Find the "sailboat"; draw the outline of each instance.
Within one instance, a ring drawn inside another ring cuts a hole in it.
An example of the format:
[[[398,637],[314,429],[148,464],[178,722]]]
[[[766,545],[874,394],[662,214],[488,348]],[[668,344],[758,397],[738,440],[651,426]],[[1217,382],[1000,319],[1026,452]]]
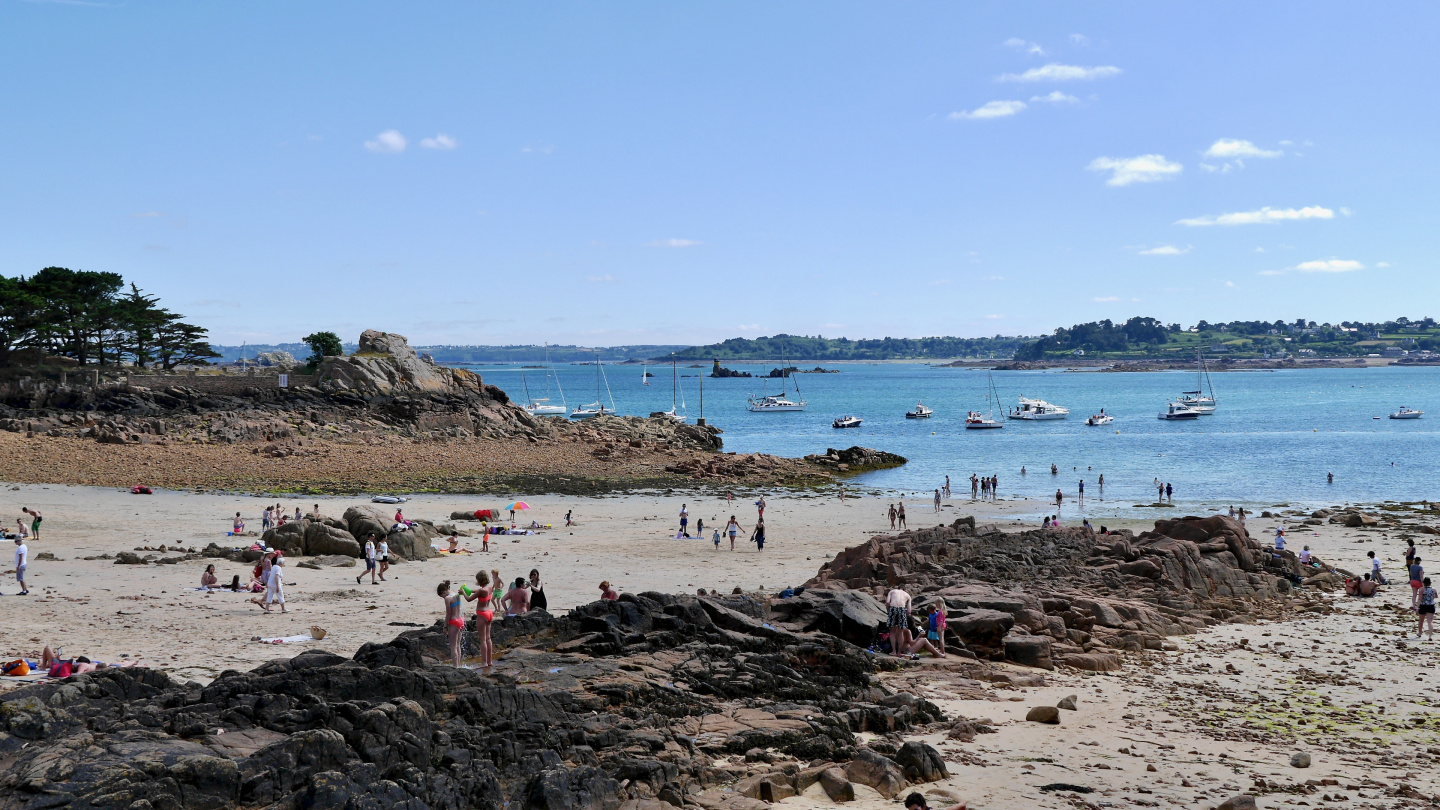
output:
[[[1203,360],[1203,353],[1197,351],[1197,385],[1195,391],[1184,391],[1174,402],[1201,415],[1213,415],[1217,405],[1208,373]],[[1208,388],[1208,397],[1205,393]]]
[[[548,354],[548,342],[545,346],[546,380],[546,397],[532,398],[528,391],[523,370],[522,371],[522,385],[525,389],[526,397],[526,403],[522,408],[533,416],[548,415],[554,415],[565,416],[567,409],[562,389],[560,385],[558,375],[555,375],[555,381],[561,395],[562,405],[550,405],[549,390],[550,379],[554,372]]]
[[[1000,429],[1004,427],[1004,423],[994,418],[994,410],[995,404],[998,400],[998,394],[993,382],[993,374],[987,371],[987,399],[990,406],[987,414],[982,414],[976,411],[968,412],[965,422],[966,430],[979,429]]]
[[[650,385],[649,377],[651,376],[646,369],[646,365],[642,364],[642,385]]]
[[[586,419],[607,414],[614,415],[616,411],[613,400],[613,395],[609,395],[611,408],[607,410],[601,402],[601,391],[602,381],[607,394],[609,394],[608,381],[604,378],[603,365],[598,356],[598,351],[594,362],[596,366],[596,402],[579,406],[570,413],[570,419]]]
[[[669,418],[684,423],[688,417],[680,414],[678,409],[684,407],[683,396],[680,394],[678,380],[678,373],[676,361],[672,358],[672,408],[665,412],[661,412],[661,416]]]
[[[794,374],[786,374],[782,347],[781,353],[782,391],[779,395],[765,395],[758,399],[751,395],[748,400],[747,411],[759,413],[797,411],[805,411],[806,403],[802,398],[799,402],[790,400],[785,395],[785,380],[793,378]],[[797,379],[795,385],[797,399],[801,396]]]

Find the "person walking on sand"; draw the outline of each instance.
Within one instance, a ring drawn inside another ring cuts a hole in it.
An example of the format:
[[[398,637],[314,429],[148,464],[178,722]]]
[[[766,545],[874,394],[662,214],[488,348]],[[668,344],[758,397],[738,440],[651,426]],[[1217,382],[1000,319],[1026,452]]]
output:
[[[941,510],[941,494],[939,489],[935,489],[933,499],[934,511],[938,514]]]
[[[893,503],[889,505],[888,512],[890,527],[892,531],[896,528],[897,514],[895,505]]]
[[[364,554],[366,569],[367,570],[357,577],[357,584],[361,584],[361,581],[367,572],[371,576],[372,584],[377,584],[376,579],[376,549],[374,541],[375,537],[373,534],[368,535],[364,549]]]
[[[16,546],[15,557],[15,571],[17,582],[20,588],[18,595],[29,595],[28,587],[26,581],[26,576],[28,565],[28,547],[22,538],[17,537],[14,541]]]
[[[565,518],[565,526],[570,527],[574,525],[572,518],[573,509],[566,511]]]
[[[898,504],[897,511],[897,518],[898,524],[901,529],[907,528],[905,506],[904,508],[903,500]]]
[[[913,640],[909,623],[909,613],[912,599],[907,591],[897,586],[891,589],[886,596],[887,622],[892,644],[892,654],[899,656],[910,647]]]
[[[741,529],[735,515],[732,514],[725,527],[730,540],[730,549],[733,553],[735,549],[735,544],[737,536]]]
[[[277,556],[270,569],[269,576],[269,588],[267,589],[266,604],[262,606],[267,613],[271,612],[269,606],[276,603],[280,605],[281,613],[288,613],[285,603],[283,588],[283,557]]]
[[[1410,585],[1412,589],[1412,609],[1416,608],[1419,603],[1420,590],[1425,586],[1424,579],[1425,579],[1420,557],[1416,556],[1412,560],[1411,564],[1408,568],[1408,572],[1410,577]]]
[[[447,636],[449,643],[453,667],[459,668],[461,664],[461,638],[464,628],[464,620],[462,616],[462,597],[460,593],[451,593],[451,580],[447,580],[440,583],[437,587],[437,595],[441,597],[444,605]]]
[[[686,504],[683,504],[679,514],[680,529],[676,536],[678,540],[680,537],[689,538],[687,527],[688,525],[688,510]]]
[[[766,500],[762,494],[756,503],[757,509],[757,517],[762,518],[766,507]]]
[[[491,638],[491,626],[494,616],[492,601],[494,587],[490,576],[484,570],[477,572],[475,579],[478,587],[464,598],[468,601],[477,602],[475,617],[476,630],[479,641],[482,668],[488,671],[492,665],[493,649]],[[495,584],[499,582],[498,571],[493,571]]]
[[[951,496],[951,489],[950,476],[946,474],[943,490],[944,497],[948,500]]]
[[[34,510],[24,506],[21,511],[31,516],[30,534],[32,539],[38,542],[40,539],[40,527],[43,519],[41,514],[38,510]]]
[[[262,513],[262,531],[268,531],[272,525],[273,512],[270,506],[267,506]]]
[[[1422,583],[1423,587],[1418,593],[1418,602],[1417,609],[1419,624],[1417,631],[1417,639],[1428,629],[1428,638],[1433,640],[1433,622],[1436,611],[1436,591],[1432,586],[1430,578],[1425,578]]]
[[[757,552],[763,552],[765,541],[765,528],[763,519],[759,519],[752,533],[751,540],[757,544]]]
[[[716,551],[720,550],[721,538],[721,533],[719,529],[714,529],[712,541],[713,539],[714,548]]]
[[[1057,513],[1059,512],[1062,506],[1063,500],[1063,493],[1059,488],[1056,492],[1054,498],[1057,509]]]
[[[1371,551],[1366,554],[1371,559],[1372,568],[1371,577],[1378,585],[1389,585],[1388,581],[1386,581],[1381,572],[1381,564],[1375,552]]]
[[[386,581],[385,573],[390,567],[389,561],[388,534],[386,539],[381,539],[377,549],[378,574],[381,581]]]

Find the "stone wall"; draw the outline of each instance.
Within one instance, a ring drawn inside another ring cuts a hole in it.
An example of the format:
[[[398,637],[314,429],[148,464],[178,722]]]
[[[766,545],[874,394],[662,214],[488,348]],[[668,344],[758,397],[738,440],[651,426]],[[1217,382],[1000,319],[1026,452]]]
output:
[[[238,396],[246,394],[249,389],[274,389],[278,387],[278,372],[267,371],[239,374],[191,374],[187,373],[165,374],[129,374],[127,380],[129,384],[158,390],[173,386],[180,386],[205,393]],[[316,376],[290,373],[287,378],[289,387],[315,384]]]

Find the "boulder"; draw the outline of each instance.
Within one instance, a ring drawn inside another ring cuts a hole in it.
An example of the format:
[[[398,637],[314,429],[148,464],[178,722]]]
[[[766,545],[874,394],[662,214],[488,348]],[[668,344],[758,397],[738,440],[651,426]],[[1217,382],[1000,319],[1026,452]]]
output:
[[[833,801],[837,803],[852,802],[855,798],[854,786],[847,777],[846,771],[838,767],[829,767],[820,773],[819,782],[826,795]]]
[[[1070,695],[1060,700],[1057,704],[1057,708],[1064,710],[1076,711],[1078,696],[1076,695]]]
[[[304,537],[306,555],[343,555],[348,557],[357,558],[363,555],[363,547],[347,530],[333,527],[327,523],[311,522],[306,529]]]
[[[869,647],[874,641],[877,627],[885,623],[887,615],[882,605],[867,592],[855,590],[808,589],[790,599],[776,599],[771,601],[771,614],[775,620],[802,632],[821,632],[842,638],[860,647]]]
[[[349,356],[325,357],[316,373],[316,384],[323,389],[333,388],[352,391],[366,397],[389,396],[411,393],[443,393],[450,389],[452,383],[442,369],[422,361],[403,335],[367,330],[360,335],[357,353]]]
[[[1060,656],[1057,662],[1063,665],[1086,671],[1097,672],[1112,672],[1121,670],[1121,662],[1119,656],[1113,653],[1093,652],[1089,653],[1079,653]]]
[[[990,648],[998,648],[1002,646],[1003,640],[1015,623],[1015,618],[1013,614],[989,609],[974,609],[959,616],[948,619],[948,629],[960,637],[967,646],[978,646]]]
[[[1005,637],[1003,641],[1006,659],[1019,665],[1054,670],[1054,664],[1051,658],[1051,639],[1043,636],[1011,635]]]
[[[362,505],[347,508],[342,519],[352,537],[360,543],[362,548],[367,537],[374,534],[377,542],[388,534],[391,526],[394,525],[393,513],[376,506]]]
[[[415,521],[408,530],[390,532],[387,539],[392,558],[396,556],[406,560],[421,560],[436,556],[440,553],[433,547],[432,542],[439,539],[440,535],[430,523]]]
[[[1257,810],[1257,803],[1253,796],[1246,794],[1243,794],[1234,796],[1222,803],[1216,806],[1215,810]]]
[[[913,783],[941,781],[949,776],[943,759],[937,750],[928,744],[916,741],[908,741],[902,745],[895,758],[895,762],[902,767],[906,779]]]
[[[1291,756],[1289,764],[1293,767],[1302,769],[1310,767],[1311,763],[1311,757],[1308,753],[1298,752]]]
[[[298,556],[306,554],[305,536],[307,528],[310,524],[310,520],[302,520],[282,525],[265,531],[260,540],[265,547],[282,551],[286,556]]]
[[[903,788],[905,784],[904,771],[896,762],[868,748],[861,748],[845,768],[845,774],[849,781],[866,785],[874,789],[887,799],[893,799]]]
[[[131,565],[142,565],[147,562],[133,552],[119,552],[115,558],[114,564]]]
[[[1060,724],[1060,717],[1059,708],[1052,706],[1038,706],[1032,708],[1027,712],[1026,721],[1047,724]]]

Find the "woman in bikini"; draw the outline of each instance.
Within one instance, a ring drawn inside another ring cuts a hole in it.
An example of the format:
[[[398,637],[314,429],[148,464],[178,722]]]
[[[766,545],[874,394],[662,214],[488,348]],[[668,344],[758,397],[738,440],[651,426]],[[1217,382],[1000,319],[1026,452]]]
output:
[[[451,582],[447,580],[438,585],[437,593],[443,600],[445,607],[446,628],[453,663],[456,668],[460,668],[461,660],[461,635],[464,629],[464,620],[462,616],[461,594],[457,593],[452,594],[450,590]]]
[[[486,671],[492,666],[493,648],[490,632],[494,614],[492,603],[494,589],[490,575],[481,570],[476,575],[477,590],[465,597],[467,601],[477,601],[476,616],[476,628],[479,639],[482,666]],[[492,571],[496,582],[498,582],[498,571]]]

